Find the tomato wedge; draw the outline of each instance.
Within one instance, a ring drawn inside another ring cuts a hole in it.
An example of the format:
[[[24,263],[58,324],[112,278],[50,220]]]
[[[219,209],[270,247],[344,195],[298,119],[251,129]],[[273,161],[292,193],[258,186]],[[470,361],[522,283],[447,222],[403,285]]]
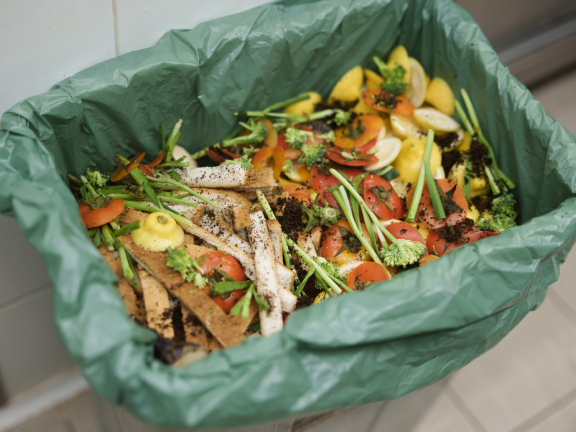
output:
[[[438,179],[437,182],[441,189],[446,193],[450,192],[455,188],[452,198],[453,202],[461,209],[459,211],[455,211],[447,215],[447,218],[440,221],[436,220],[434,211],[427,185],[425,183],[421,198],[416,215],[415,222],[419,225],[429,229],[440,229],[448,224],[455,225],[461,222],[465,219],[468,209],[468,204],[461,188],[456,183],[446,179]],[[408,194],[406,199],[407,207],[409,208],[413,197],[415,185]]]
[[[386,228],[392,235],[398,239],[403,239],[415,241],[419,242],[424,245],[426,245],[425,241],[420,233],[416,228],[409,224],[405,222],[396,222],[386,226]],[[391,241],[386,237],[387,244],[390,245]]]
[[[446,239],[442,235],[442,230],[430,231],[426,240],[426,244],[429,254],[436,254],[440,256],[451,252],[458,247],[469,242],[471,237],[479,232],[475,225],[472,225],[467,228],[461,233],[461,238],[464,240],[459,240],[454,242],[448,243]]]
[[[138,167],[140,163],[145,156],[145,152],[141,152],[141,153],[132,157],[126,165],[121,165],[123,164],[118,165],[111,177],[111,181],[116,182],[123,178],[133,170]]]
[[[356,149],[356,151],[361,152],[367,152],[374,147],[377,143],[377,139],[375,138],[371,140],[368,143],[363,146]]]
[[[392,112],[396,114],[410,115],[414,112],[414,107],[410,101],[406,97],[399,95],[394,96],[383,90],[368,90],[361,95],[363,101],[370,107],[379,111],[389,113],[388,107],[395,104]]]
[[[367,262],[360,265],[350,272],[347,277],[347,281],[346,285],[353,290],[364,290],[369,284],[390,279],[388,273],[382,265],[374,262]]]
[[[379,176],[370,173],[364,180],[364,198],[366,202],[378,217],[385,220],[394,219],[400,219],[404,217],[404,212],[401,200],[389,182]]]
[[[286,192],[291,195],[296,193],[303,194],[310,196],[309,191],[307,187],[303,185],[294,183],[282,183],[277,186],[280,188],[285,192]]]
[[[364,248],[357,239],[352,231],[351,227],[347,221],[340,220],[334,225],[323,231],[321,248],[324,258],[333,258],[341,265],[347,262],[354,261],[362,261],[371,259]],[[338,226],[345,228],[351,235],[347,238],[348,244],[352,250],[356,250],[356,252],[351,251],[350,249],[341,251],[344,241],[341,230]],[[360,224],[366,238],[368,238],[368,232],[364,224]]]
[[[95,209],[91,209],[89,204],[85,203],[81,203],[79,206],[79,211],[86,228],[93,228],[101,226],[111,221],[121,214],[125,207],[125,203],[123,199],[114,199],[104,207]]]
[[[337,178],[330,174],[326,175],[321,173],[316,166],[313,166],[311,171],[310,184],[320,195],[318,200],[320,205],[324,205],[324,201],[328,202],[333,208],[340,209],[340,208],[336,200],[333,196],[331,192],[325,192],[325,190],[342,183]],[[360,169],[350,168],[346,168],[342,170],[348,177],[351,180],[357,176],[364,173],[364,171]]]
[[[335,132],[335,140],[334,144],[338,147],[349,149],[352,148],[361,148],[377,137],[383,125],[383,120],[379,115],[373,114],[367,114],[356,117],[349,125],[338,128]]]
[[[337,163],[347,166],[365,166],[373,164],[379,160],[376,157],[365,152],[357,152],[357,158],[349,159],[349,157],[353,157],[352,154],[338,147],[332,147],[326,154],[328,158]]]
[[[204,256],[206,258],[201,262],[200,266],[206,276],[211,276],[216,270],[220,270],[236,281],[243,281],[247,280],[243,270],[239,262],[232,256],[220,251],[214,251],[216,252],[211,252]],[[241,299],[244,294],[244,289],[232,291],[228,297],[224,298],[218,294],[211,299],[228,314],[233,306]],[[209,294],[209,287],[207,286],[202,290],[208,294]]]
[[[486,231],[480,231],[476,232],[470,236],[468,242],[471,243],[478,241],[484,238],[493,236],[497,236],[501,233],[498,232]]]

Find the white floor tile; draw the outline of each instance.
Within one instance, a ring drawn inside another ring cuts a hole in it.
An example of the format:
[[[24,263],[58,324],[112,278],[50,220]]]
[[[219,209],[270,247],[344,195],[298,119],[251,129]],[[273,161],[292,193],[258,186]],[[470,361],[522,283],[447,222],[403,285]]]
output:
[[[534,90],[533,95],[541,102],[548,113],[565,127],[573,134],[576,135],[576,69]]]
[[[443,391],[448,381],[446,379],[424,389],[407,395],[387,403],[383,411],[379,416],[371,432],[450,432],[454,431],[463,432],[474,432],[474,430],[457,408]]]
[[[373,403],[375,404],[366,405],[341,412],[318,425],[307,430],[306,432],[348,432],[352,431],[357,432],[370,432],[369,428],[375,418],[383,407],[383,403]]]
[[[457,373],[449,384],[487,432],[505,432],[521,424],[564,396],[576,387],[576,330],[558,311],[550,301],[546,301],[537,311],[531,313],[496,347]]]
[[[576,401],[573,402],[560,411],[549,417],[541,423],[525,432],[574,432],[576,429]]]
[[[28,97],[48,91],[52,85],[73,74],[96,63],[106,60],[115,56],[112,10],[111,1],[88,0],[6,0],[1,3],[0,24],[0,55],[2,67],[0,71],[0,114],[19,101]]]
[[[172,29],[190,29],[202,22],[243,11],[269,2],[269,0],[221,0],[209,2],[198,0],[117,0],[117,13],[119,48],[121,54],[155,45],[164,33]]]

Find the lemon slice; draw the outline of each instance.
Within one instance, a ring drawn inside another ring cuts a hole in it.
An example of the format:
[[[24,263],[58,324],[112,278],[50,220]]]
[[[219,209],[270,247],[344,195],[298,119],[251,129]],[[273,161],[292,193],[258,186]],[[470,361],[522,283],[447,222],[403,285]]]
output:
[[[357,267],[365,263],[365,261],[353,261],[345,264],[341,266],[340,267],[338,271],[340,275],[345,277],[353,270]]]
[[[385,138],[377,142],[377,144],[367,152],[374,155],[379,160],[372,165],[364,166],[365,170],[370,171],[378,170],[391,164],[396,158],[400,152],[402,145],[401,140],[395,137],[390,138]]]
[[[338,100],[347,103],[356,101],[360,96],[361,90],[363,83],[363,70],[361,66],[356,66],[350,70],[337,82],[329,96],[328,103],[330,105],[334,103]]]
[[[415,108],[422,106],[426,92],[426,75],[424,70],[420,63],[415,58],[409,57],[410,73],[410,82],[405,93],[404,94]]]
[[[386,124],[383,124],[382,128],[381,129],[376,138],[377,141],[383,140],[387,135],[387,131]]]
[[[433,108],[428,107],[426,108],[421,108],[414,110],[414,117],[419,124],[426,130],[432,129],[436,132],[445,133],[453,132],[459,129],[460,125],[451,117]]]
[[[425,135],[424,131],[422,129],[421,125],[417,122],[413,116],[409,116],[398,114],[391,114],[390,119],[391,127],[395,135],[396,136],[402,139],[413,137],[421,137]]]
[[[445,179],[445,172],[443,167],[441,166],[439,166],[435,173],[434,172],[433,178],[437,180],[438,179]]]

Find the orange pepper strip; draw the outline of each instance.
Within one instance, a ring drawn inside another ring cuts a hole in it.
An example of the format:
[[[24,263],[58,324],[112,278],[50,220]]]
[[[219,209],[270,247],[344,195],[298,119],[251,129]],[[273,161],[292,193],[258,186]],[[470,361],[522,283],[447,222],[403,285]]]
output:
[[[143,152],[138,155],[134,157],[130,160],[128,165],[119,165],[114,172],[111,177],[111,181],[116,182],[124,177],[137,167],[138,167],[145,155]]]
[[[305,184],[309,184],[308,183],[311,177],[311,173],[309,169],[308,169],[306,165],[303,165],[298,171],[298,175],[299,175],[302,181],[304,181]]]
[[[273,149],[272,155],[275,163],[274,166],[274,172],[273,176],[275,180],[279,180],[278,179],[282,171],[283,164],[285,159],[284,150],[282,147],[278,146]]]
[[[252,165],[253,163],[254,168],[258,169],[259,168],[263,168],[267,167],[267,161],[272,155],[273,149],[269,147],[265,146],[264,146],[255,154],[252,160]]]

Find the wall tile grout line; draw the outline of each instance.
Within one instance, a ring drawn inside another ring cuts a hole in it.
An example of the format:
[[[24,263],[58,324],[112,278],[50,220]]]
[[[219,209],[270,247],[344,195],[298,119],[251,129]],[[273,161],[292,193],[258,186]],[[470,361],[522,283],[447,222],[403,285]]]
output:
[[[26,301],[51,289],[51,283],[46,284],[41,286],[26,294],[9,301],[1,305],[0,306],[0,313],[8,309]]]
[[[486,432],[486,430],[477,418],[470,409],[460,397],[452,387],[450,383],[443,390],[446,395],[451,401],[469,424],[476,432]]]
[[[120,51],[118,33],[118,28],[117,7],[117,2],[116,0],[112,0],[113,25],[114,34],[115,54],[116,58],[120,55]]]
[[[573,390],[550,405],[540,411],[510,431],[508,432],[527,432],[560,411],[571,403],[576,400],[576,389]]]

